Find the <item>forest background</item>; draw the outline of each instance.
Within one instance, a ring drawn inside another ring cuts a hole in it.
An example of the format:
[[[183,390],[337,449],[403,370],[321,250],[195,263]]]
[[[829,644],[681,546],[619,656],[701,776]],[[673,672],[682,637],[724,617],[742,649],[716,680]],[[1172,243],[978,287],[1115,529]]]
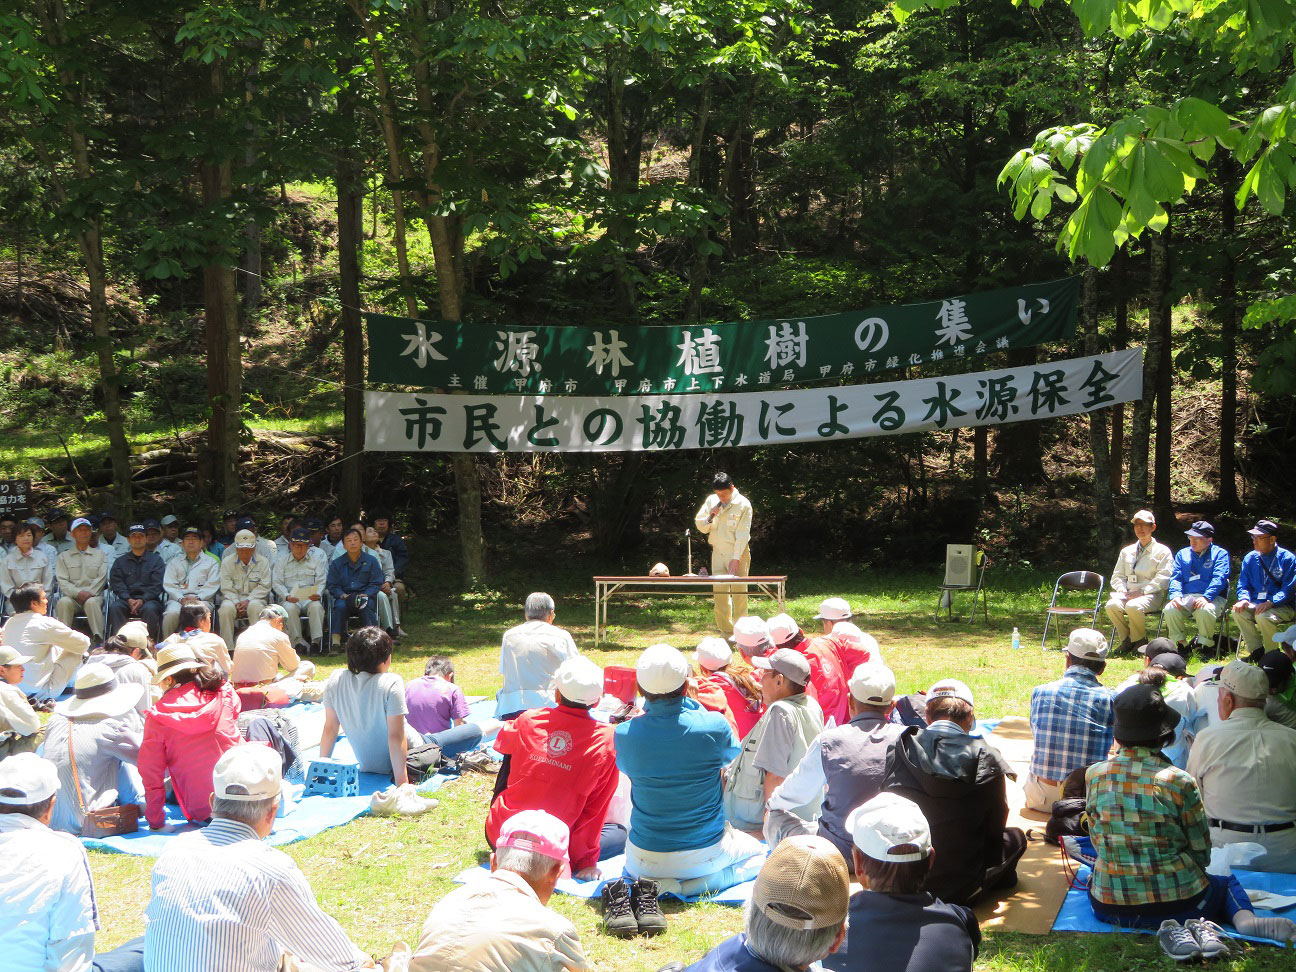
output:
[[[1296,259],[1288,194],[1295,181],[1294,0],[964,0],[720,0],[460,3],[449,0],[266,0],[171,3],[15,0],[0,13],[0,455],[5,474],[32,476],[38,504],[208,516],[229,505],[269,513],[393,507],[404,530],[439,538],[439,560],[469,585],[489,579],[492,557],[555,549],[640,570],[657,558],[682,562],[683,532],[714,468],[726,468],[757,501],[761,559],[885,558],[898,565],[939,560],[945,542],[978,542],[1003,562],[1045,565],[1109,553],[1130,510],[1151,504],[1163,520],[1212,517],[1236,552],[1253,517],[1292,515],[1290,455],[1296,438]],[[1081,328],[1073,345],[1003,351],[986,368],[1146,344],[1144,400],[1089,416],[812,446],[609,456],[363,454],[364,338],[359,309],[478,323],[665,324],[785,317],[920,300],[1087,273]]]

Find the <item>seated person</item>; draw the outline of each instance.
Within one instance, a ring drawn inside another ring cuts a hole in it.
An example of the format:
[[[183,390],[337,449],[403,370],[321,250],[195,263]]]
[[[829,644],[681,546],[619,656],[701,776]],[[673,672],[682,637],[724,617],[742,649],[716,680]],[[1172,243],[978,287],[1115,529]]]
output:
[[[391,553],[395,575],[393,586],[398,595],[403,598],[407,592],[404,580],[409,557],[406,541],[394,530],[390,513],[380,509],[373,514],[373,526],[379,535],[381,546]]]
[[[159,537],[155,550],[166,564],[183,554],[180,542],[180,527],[178,518],[173,514],[166,514],[158,523]]]
[[[19,609],[12,605],[12,595],[19,588],[27,584],[36,584],[49,595],[54,592],[56,580],[54,566],[44,553],[36,547],[36,530],[31,524],[23,523],[15,527],[13,545],[0,560],[0,607],[3,599],[9,599],[9,613],[19,613]]]
[[[341,646],[349,615],[354,613],[359,615],[362,627],[377,626],[377,594],[383,583],[382,569],[375,557],[364,555],[362,533],[354,528],[349,528],[342,537],[343,554],[331,560],[326,577],[326,585],[331,601],[331,652]]]
[[[1149,661],[1148,666],[1137,673],[1132,680],[1132,684],[1150,684],[1156,686],[1161,692],[1168,705],[1178,713],[1181,718],[1172,741],[1163,749],[1163,753],[1172,764],[1181,768],[1186,767],[1195,732],[1193,727],[1197,724],[1196,699],[1191,676],[1188,675],[1184,658],[1177,651],[1161,652]]]
[[[1291,658],[1284,651],[1273,651],[1264,653],[1258,664],[1267,677],[1270,690],[1264,705],[1266,715],[1273,721],[1289,728],[1296,728],[1296,669]]]
[[[931,828],[935,858],[923,889],[952,904],[970,904],[986,893],[1015,886],[1017,864],[1027,846],[1024,831],[1005,826],[1008,815],[1006,779],[1014,774],[1000,754],[982,739],[969,735],[975,726],[974,700],[969,687],[956,679],[939,680],[927,693],[926,714],[930,724],[923,730],[908,726],[889,753],[885,789],[916,802]]]
[[[168,598],[162,621],[162,634],[165,639],[175,632],[179,624],[180,611],[185,605],[199,601],[204,603],[211,609],[221,585],[221,564],[204,551],[201,533],[197,527],[187,527],[183,532],[180,544],[180,554],[170,559],[164,572],[163,588]]]
[[[300,681],[308,681],[314,675],[314,664],[300,660],[286,632],[287,612],[283,605],[270,604],[261,611],[257,622],[248,626],[237,638],[231,665],[230,677],[244,710],[260,709],[267,704],[269,694],[273,695],[272,705],[287,704],[295,693],[300,694],[300,686],[281,686],[279,691],[268,693],[268,687],[280,679],[279,670],[281,666],[286,674]]]
[[[895,703],[896,681],[891,669],[875,662],[857,667],[850,680],[850,720],[844,725],[827,729],[814,739],[797,767],[770,795],[763,835],[771,848],[776,847],[782,839],[799,834],[818,834],[833,843],[850,866],[852,859],[851,829],[846,825],[849,813],[881,792],[885,776],[888,751],[905,727],[889,719]],[[823,795],[819,821],[796,810],[811,802],[817,795]]]
[[[42,699],[56,699],[64,690],[89,649],[90,639],[54,618],[47,616],[48,598],[45,590],[34,582],[22,585],[11,593],[10,600],[16,612],[8,621],[3,630],[3,644],[11,647],[27,658],[21,690]]]
[[[63,972],[69,970],[92,972],[142,972],[143,939],[134,940],[109,953],[94,955],[94,940],[99,923],[88,855],[78,838],[49,829],[59,787],[59,773],[50,762],[29,752],[0,761],[0,874],[5,920],[0,922],[0,951],[7,969],[26,972]]]
[[[485,825],[486,842],[494,847],[504,824],[522,810],[544,810],[561,820],[570,835],[570,860],[575,878],[585,882],[599,879],[598,860],[620,853],[624,845],[623,831],[613,825],[607,836],[616,844],[609,855],[601,845],[608,808],[619,782],[611,725],[594,720],[588,711],[602,699],[603,670],[587,659],[581,656],[565,660],[556,673],[555,706],[527,710],[501,729],[494,749],[512,757],[507,775],[501,770]],[[630,935],[636,930],[632,919]]]
[[[846,721],[848,689],[836,648],[829,637],[823,636],[808,638],[802,633],[796,621],[786,614],[779,614],[769,619],[767,626],[775,650],[787,648],[803,654],[807,659],[811,672],[812,697],[820,704],[825,722],[831,719],[838,726]]]
[[[445,972],[450,969],[477,972],[522,972],[543,970],[582,972],[589,968],[576,928],[569,920],[546,907],[567,864],[568,832],[564,822],[541,810],[527,810],[514,815],[502,825],[497,846],[490,859],[490,876],[455,888],[431,909],[409,967],[410,972]]]
[[[318,546],[331,560],[336,552],[336,549],[342,545],[342,540],[345,529],[345,524],[341,516],[333,513],[329,518],[326,524],[324,537],[319,541]]]
[[[241,618],[250,622],[258,616],[271,599],[273,562],[270,554],[265,554],[257,548],[257,538],[250,530],[242,529],[236,535],[232,553],[228,551],[223,557],[220,572],[220,591],[221,601],[218,614],[221,636],[231,657],[235,648],[235,632],[237,621]]]
[[[894,794],[885,792],[859,806],[847,819],[852,838],[853,870],[863,888],[851,897],[847,939],[842,949],[824,960],[824,969],[836,972],[971,972],[982,938],[976,916],[968,907],[945,903],[924,889],[934,855],[930,830],[919,806]]]
[[[103,664],[90,663],[78,671],[72,698],[57,704],[47,726],[45,755],[59,771],[60,789],[50,827],[72,834],[81,834],[86,812],[142,801],[143,788],[137,769],[143,724],[136,707],[145,688],[136,682],[120,682],[112,670]]]
[[[103,593],[107,586],[108,566],[104,552],[91,546],[91,525],[88,519],[79,517],[72,523],[70,547],[58,555],[55,570],[58,587],[61,594],[55,610],[56,618],[71,627],[79,613],[83,613],[91,634],[96,641],[102,640],[104,633]]]
[[[655,907],[658,887],[687,896],[726,889],[755,875],[764,846],[758,840],[731,827],[725,822],[721,771],[741,750],[724,716],[706,710],[685,696],[688,662],[674,647],[660,643],[643,651],[636,664],[638,688],[645,701],[643,714],[618,725],[615,730],[616,765],[630,780],[633,807],[626,849],[626,874],[634,879],[631,898],[637,912],[644,906]]]
[[[166,566],[158,555],[147,548],[145,525],[137,522],[130,525],[128,533],[129,550],[115,558],[109,572],[109,586],[114,599],[109,608],[108,631],[114,633],[129,620],[138,618],[148,625],[150,636],[156,641],[161,639],[162,602],[165,595],[163,583]]]
[[[830,638],[841,660],[843,673],[852,673],[861,665],[872,663],[882,663],[882,657],[878,643],[873,636],[862,631],[852,621],[838,621],[831,627]]]
[[[1181,961],[1202,955],[1204,946],[1214,954],[1220,942],[1210,923],[1231,921],[1240,933],[1288,941],[1296,937],[1296,924],[1284,918],[1256,916],[1245,891],[1234,876],[1218,877],[1205,873],[1210,857],[1210,835],[1198,785],[1190,774],[1169,764],[1159,752],[1180,719],[1153,686],[1139,685],[1125,690],[1115,700],[1115,736],[1119,751],[1110,759],[1092,765],[1086,773],[1087,810],[1091,837],[1097,858],[1090,881],[1089,900],[1098,919],[1125,927],[1159,928],[1158,940],[1168,955]]]
[[[103,644],[92,649],[86,661],[105,665],[112,670],[120,682],[141,685],[141,690],[136,709],[141,717],[152,703],[152,679],[156,672],[153,660],[152,642],[148,636],[147,627],[143,622],[135,621],[126,624]]]
[[[239,518],[236,523],[236,530],[230,542],[225,544],[225,548],[222,554],[222,562],[234,556],[234,551],[237,545],[237,534],[245,530],[251,533],[255,540],[255,555],[268,563],[273,564],[278,552],[275,543],[260,535],[256,519],[248,514]]]
[[[553,678],[559,666],[566,660],[579,654],[570,633],[553,624],[556,612],[553,598],[545,592],[534,592],[527,597],[524,608],[525,622],[507,630],[502,637],[500,655],[501,687],[497,694],[497,711],[500,719],[507,720],[525,709],[552,704]]]
[[[207,788],[211,795],[211,825],[168,841],[152,870],[152,894],[145,911],[144,963],[150,972],[226,972],[231,969],[275,970],[301,967],[324,972],[347,972],[376,965],[319,906],[307,880],[290,856],[264,843],[274,826],[281,795],[281,760],[273,750],[258,743],[242,743],[226,751],[214,766]]]
[[[1278,526],[1271,520],[1261,519],[1248,532],[1252,538],[1253,550],[1245,555],[1242,561],[1236,586],[1236,599],[1232,611],[1250,656],[1255,660],[1262,654],[1281,628],[1296,619],[1296,554],[1280,546],[1277,541]]]
[[[290,549],[291,535],[301,522],[296,515],[289,513],[281,516],[279,535],[274,541],[275,551],[275,559],[277,560],[288,555]]]
[[[849,879],[844,861],[833,846],[818,836],[789,837],[768,858],[760,869],[744,917],[744,932],[725,940],[684,972],[781,972],[819,967],[818,963],[838,950],[846,939],[849,898]]]
[[[774,790],[795,768],[824,726],[823,714],[817,702],[805,695],[811,676],[811,665],[806,656],[790,648],[781,648],[767,656],[753,658],[753,664],[765,671],[760,683],[766,712],[744,741],[738,756],[725,772],[724,806],[727,820],[735,827],[750,833],[759,833],[764,823],[766,802]],[[822,792],[817,792],[795,811],[809,820],[817,815],[822,799]]]
[[[114,513],[110,510],[105,510],[98,515],[99,538],[98,548],[104,551],[110,569],[116,557],[126,554],[130,549],[127,537],[119,532],[117,522]]]
[[[1147,643],[1146,614],[1160,610],[1165,601],[1173,568],[1173,555],[1169,548],[1152,538],[1156,525],[1155,517],[1149,510],[1139,510],[1130,518],[1137,540],[1120,551],[1110,578],[1110,597],[1105,609],[1120,640],[1117,651],[1127,651],[1138,648]]]
[[[421,734],[441,732],[456,726],[464,725],[469,715],[469,707],[463,692],[455,683],[455,671],[453,662],[448,656],[437,655],[427,658],[424,676],[410,681],[405,686],[407,709],[407,720],[414,729]]]
[[[212,768],[227,750],[243,741],[236,724],[240,709],[238,698],[224,673],[185,642],[165,643],[157,658],[158,672],[154,682],[163,688],[163,696],[146,712],[138,765],[146,796],[146,817],[151,830],[164,827],[165,778],[169,775],[173,793],[186,819],[199,824],[211,816]]]
[[[212,611],[205,603],[200,601],[188,604],[181,608],[177,631],[166,640],[164,644],[184,643],[201,656],[206,658],[215,666],[228,673],[232,664],[229,652],[224,639],[212,632]]]
[[[274,593],[287,611],[287,628],[293,647],[306,652],[323,650],[324,596],[327,586],[328,559],[321,551],[311,545],[309,532],[302,528],[295,528],[290,536],[287,553],[277,559],[274,567],[272,583]],[[305,637],[302,628],[303,614],[309,626],[310,638]]]
[[[696,678],[698,701],[712,711],[722,711],[740,740],[744,739],[764,713],[760,687],[751,670],[734,657],[734,652],[724,638],[706,637],[700,641],[693,656],[700,670]],[[717,691],[724,702],[723,711],[707,700],[709,696],[714,696]]]
[[[29,702],[26,694],[18,687],[23,680],[25,665],[31,659],[9,646],[0,646],[0,759],[21,752],[35,752],[43,740],[44,730],[39,715]]]
[[[380,545],[380,536],[374,527],[367,526],[364,533],[366,550],[378,559],[383,570],[384,582],[380,588],[378,602],[380,623],[395,639],[407,636],[400,625],[400,603],[399,596],[394,586],[396,578],[391,553]]]
[[[1296,817],[1296,730],[1277,724],[1266,715],[1265,701],[1270,685],[1262,671],[1237,659],[1224,667],[1219,677],[1218,708],[1221,721],[1199,731],[1186,766],[1199,787],[1213,847],[1242,842],[1260,844],[1265,852],[1245,865],[1250,870],[1296,872],[1296,828],[1289,825]]]
[[[55,509],[50,512],[48,516],[49,533],[45,541],[54,551],[56,557],[74,546],[74,541],[69,535],[70,515],[62,509]]]
[[[1213,542],[1215,531],[1210,522],[1195,521],[1186,533],[1190,544],[1175,555],[1168,591],[1168,600],[1162,611],[1170,641],[1175,645],[1175,650],[1186,656],[1192,650],[1187,641],[1186,622],[1190,617],[1196,625],[1195,643],[1203,650],[1214,650],[1219,618],[1226,608],[1231,562],[1228,552]]]

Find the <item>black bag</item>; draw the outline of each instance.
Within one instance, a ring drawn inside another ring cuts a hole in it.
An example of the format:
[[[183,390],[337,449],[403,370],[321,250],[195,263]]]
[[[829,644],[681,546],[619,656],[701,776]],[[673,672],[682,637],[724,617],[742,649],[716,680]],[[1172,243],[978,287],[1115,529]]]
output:
[[[408,750],[406,763],[408,778],[411,783],[421,783],[428,777],[435,774],[440,767],[446,763],[440,745],[434,742],[427,742]]]
[[[1054,802],[1051,809],[1051,816],[1045,827],[1045,838],[1053,844],[1060,844],[1060,838],[1064,836],[1086,836],[1090,833],[1086,812],[1086,801],[1082,799],[1063,799]]]

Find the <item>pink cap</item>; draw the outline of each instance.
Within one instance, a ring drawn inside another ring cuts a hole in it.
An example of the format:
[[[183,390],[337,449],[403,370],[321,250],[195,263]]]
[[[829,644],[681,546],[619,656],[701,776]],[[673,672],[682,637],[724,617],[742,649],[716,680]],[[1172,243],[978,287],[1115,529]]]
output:
[[[506,820],[500,830],[497,848],[510,847],[534,852],[565,863],[568,859],[569,828],[563,821],[545,811],[532,809],[518,812]]]

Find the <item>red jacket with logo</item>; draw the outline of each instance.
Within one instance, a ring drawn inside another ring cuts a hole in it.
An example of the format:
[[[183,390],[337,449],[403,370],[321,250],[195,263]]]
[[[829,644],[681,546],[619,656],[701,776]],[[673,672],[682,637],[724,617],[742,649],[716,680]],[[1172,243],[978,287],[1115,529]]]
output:
[[[835,644],[826,635],[807,639],[791,647],[806,656],[811,670],[811,680],[826,723],[830,717],[834,717],[837,725],[844,725],[848,720],[848,684]]]
[[[511,757],[507,785],[493,802],[486,821],[486,836],[493,847],[504,822],[517,812],[528,809],[544,810],[564,821],[570,829],[569,858],[573,873],[597,864],[601,829],[620,777],[616,765],[612,726],[595,721],[587,711],[562,705],[525,711],[500,731],[493,748]]]

